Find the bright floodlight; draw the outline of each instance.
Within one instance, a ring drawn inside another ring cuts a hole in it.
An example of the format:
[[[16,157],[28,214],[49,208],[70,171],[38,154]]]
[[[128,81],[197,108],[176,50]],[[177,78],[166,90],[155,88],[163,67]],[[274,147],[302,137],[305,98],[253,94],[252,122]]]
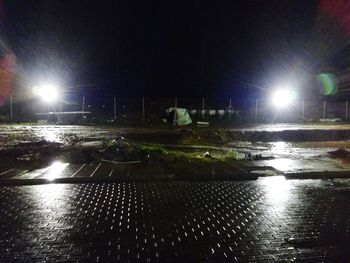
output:
[[[58,88],[56,86],[51,84],[46,84],[48,85],[37,86],[39,87],[34,88],[34,94],[39,97],[44,101],[48,103],[51,103],[55,101],[59,98]]]
[[[283,108],[291,104],[295,99],[295,92],[292,91],[287,89],[282,89],[275,91],[272,98],[272,102],[275,107],[279,108]]]

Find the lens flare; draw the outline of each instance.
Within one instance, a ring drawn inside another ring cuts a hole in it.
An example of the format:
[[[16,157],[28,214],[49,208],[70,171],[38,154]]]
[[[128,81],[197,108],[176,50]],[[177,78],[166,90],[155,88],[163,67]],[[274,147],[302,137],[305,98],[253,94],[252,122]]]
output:
[[[330,73],[323,73],[318,75],[317,79],[320,91],[321,94],[325,96],[333,95],[337,93],[338,90],[336,76]]]
[[[16,62],[16,58],[13,54],[8,54],[3,57],[0,61],[0,105],[2,104],[4,100],[10,96],[14,79],[15,70]]]
[[[334,22],[344,30],[347,36],[349,36],[350,34],[350,1],[348,0],[321,0],[319,4],[319,11],[322,16],[331,18]]]

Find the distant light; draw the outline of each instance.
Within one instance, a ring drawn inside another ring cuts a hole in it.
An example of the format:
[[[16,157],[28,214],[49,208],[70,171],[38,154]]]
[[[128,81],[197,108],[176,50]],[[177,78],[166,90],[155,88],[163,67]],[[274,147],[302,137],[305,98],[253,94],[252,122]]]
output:
[[[280,89],[275,91],[272,97],[272,102],[275,107],[280,108],[284,108],[291,104],[291,103],[295,100],[296,96],[295,92],[289,89]]]
[[[50,103],[55,102],[59,97],[58,87],[52,84],[45,84],[47,85],[43,85],[35,87],[33,91],[34,95],[38,96],[39,97],[44,101],[48,103]]]

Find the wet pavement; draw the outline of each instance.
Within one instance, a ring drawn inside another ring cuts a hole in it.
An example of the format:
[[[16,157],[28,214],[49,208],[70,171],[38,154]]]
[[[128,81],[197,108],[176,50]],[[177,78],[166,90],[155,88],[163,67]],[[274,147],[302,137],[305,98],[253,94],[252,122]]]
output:
[[[22,184],[27,182],[31,184],[42,183],[65,182],[87,182],[110,180],[114,181],[119,180],[125,181],[131,179],[134,181],[138,178],[134,176],[130,177],[130,173],[136,174],[140,176],[145,180],[150,176],[147,169],[146,171],[141,164],[119,164],[117,165],[106,162],[82,163],[69,163],[58,161],[53,161],[50,165],[37,169],[5,168],[0,168],[0,184]]]
[[[270,177],[254,181],[238,182],[107,183],[75,184],[54,184],[30,186],[0,186],[0,262],[180,262],[294,262],[348,262],[350,255],[349,247],[350,237],[350,179],[328,180],[286,180],[282,177]]]
[[[164,170],[151,169],[152,164],[146,167],[141,163],[119,164],[114,164],[107,162],[79,163],[71,163],[55,161],[48,165],[41,168],[35,169],[0,167],[0,185],[18,185],[37,184],[60,183],[76,183],[109,182],[165,181],[188,180],[186,181],[230,180],[255,180],[260,177],[283,175],[290,179],[321,179],[350,178],[350,174],[348,170],[340,169],[329,172],[334,167],[328,166],[326,161],[315,166],[311,167],[310,171],[305,172],[305,166],[292,166],[291,169],[296,173],[288,172],[284,173],[274,167],[281,167],[286,164],[280,159],[275,159],[264,161],[252,161],[248,163],[256,166],[245,166],[246,172],[233,176],[213,177],[211,178],[207,176],[193,178],[189,176],[182,177],[179,179],[170,173],[166,174]],[[288,164],[295,164],[294,159],[287,159]],[[315,172],[319,170],[324,167],[329,170],[325,172]],[[265,165],[271,163],[272,166]],[[272,162],[276,162],[276,166]]]
[[[0,167],[0,185],[28,185],[39,184],[62,183],[82,183],[105,182],[128,182],[171,181],[198,181],[231,180],[256,180],[259,175],[243,171],[239,173],[235,173],[230,175],[212,174],[200,174],[200,176],[195,176],[187,174],[176,174],[160,169],[156,163],[150,163],[146,165],[142,162],[120,163],[103,162],[81,163],[71,163],[55,161],[50,164],[41,168],[32,169]],[[343,174],[331,177],[344,178]]]

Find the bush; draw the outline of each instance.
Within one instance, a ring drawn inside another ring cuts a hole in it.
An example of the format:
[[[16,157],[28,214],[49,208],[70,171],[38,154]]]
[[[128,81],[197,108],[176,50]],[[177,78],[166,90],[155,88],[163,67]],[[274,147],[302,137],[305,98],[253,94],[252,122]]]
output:
[[[239,155],[238,152],[237,152],[232,149],[231,149],[225,154],[224,159],[227,160],[237,160],[239,159]]]

